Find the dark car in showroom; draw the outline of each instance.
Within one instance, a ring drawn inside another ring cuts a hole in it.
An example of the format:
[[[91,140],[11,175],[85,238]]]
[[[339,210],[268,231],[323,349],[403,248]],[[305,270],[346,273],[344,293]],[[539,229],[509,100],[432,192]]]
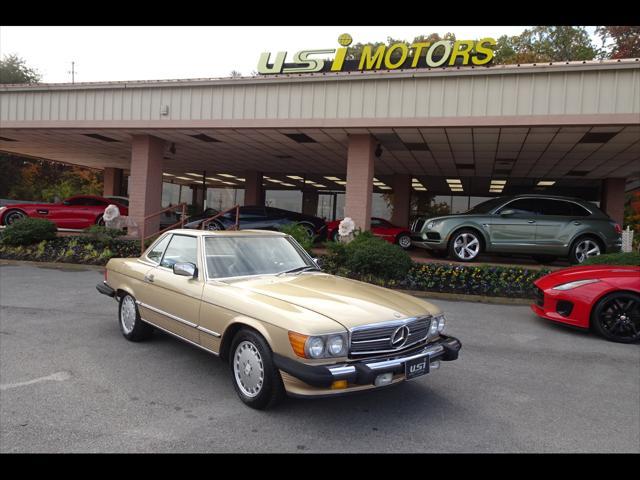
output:
[[[412,245],[430,250],[436,256],[449,256],[454,260],[468,262],[475,260],[482,252],[504,254],[523,254],[530,255],[540,262],[550,262],[559,257],[566,257],[573,263],[581,263],[591,256],[621,251],[622,242],[622,228],[593,203],[577,198],[529,194],[494,198],[477,205],[465,213],[431,218],[419,218],[412,223]]]
[[[279,230],[283,225],[296,224],[301,225],[307,232],[309,236],[321,240],[326,238],[326,223],[322,218],[272,207],[260,206],[240,206],[239,211],[239,229]],[[206,230],[229,230],[236,224],[236,214],[234,209],[208,223]],[[190,217],[184,228],[199,229],[204,221],[220,213],[212,208],[207,208],[202,214]]]

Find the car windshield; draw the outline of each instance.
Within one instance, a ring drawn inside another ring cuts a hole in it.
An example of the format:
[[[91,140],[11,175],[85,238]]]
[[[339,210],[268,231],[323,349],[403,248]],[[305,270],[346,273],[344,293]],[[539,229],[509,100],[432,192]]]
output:
[[[315,265],[297,245],[287,237],[277,236],[210,236],[205,238],[205,249],[208,277],[212,279],[254,275],[278,274],[291,271],[299,272],[308,267],[316,269]]]
[[[486,214],[488,213],[505,202],[505,197],[497,197],[499,198],[494,198],[481,203],[475,206],[466,212],[466,214]]]

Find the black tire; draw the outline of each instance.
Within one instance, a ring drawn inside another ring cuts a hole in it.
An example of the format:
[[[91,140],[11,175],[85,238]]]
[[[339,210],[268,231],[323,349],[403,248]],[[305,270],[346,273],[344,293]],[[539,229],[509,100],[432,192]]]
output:
[[[225,230],[224,225],[220,222],[216,220],[215,220],[211,222],[206,226],[206,230],[219,231]]]
[[[534,255],[533,258],[536,262],[543,264],[546,264],[554,262],[557,258],[556,256],[550,255]]]
[[[591,326],[598,334],[610,341],[621,343],[632,343],[640,341],[640,295],[632,292],[614,292],[602,298],[593,309],[591,315]]]
[[[574,241],[571,246],[569,252],[569,259],[570,263],[575,264],[579,264],[583,262],[580,258],[580,253],[584,243],[587,242],[591,242],[591,244],[596,245],[600,252],[595,255],[598,255],[604,252],[604,248],[600,240],[593,236],[582,236]]]
[[[400,234],[396,239],[396,243],[404,250],[410,250],[412,246],[411,242],[411,238],[409,234]]]
[[[302,223],[298,223],[298,225],[304,228],[306,232],[309,239],[313,239],[315,235],[315,227],[311,224],[304,222],[300,222]]]
[[[135,302],[135,298],[129,294],[125,294],[120,298],[119,307],[119,323],[120,329],[123,335],[127,340],[137,342],[149,339],[153,333],[153,327],[147,323],[141,320],[137,304]],[[133,307],[135,310],[135,316],[132,328],[129,328],[123,320],[123,308],[131,308],[130,301],[133,301]]]
[[[252,408],[261,410],[273,407],[284,398],[284,387],[280,373],[273,363],[271,348],[260,334],[253,330],[245,328],[238,331],[232,342],[229,354],[230,371],[234,387],[241,400],[247,405]],[[257,364],[250,363],[250,367],[261,364],[263,371],[262,383],[254,396],[246,394],[240,385],[242,372],[241,363],[238,362],[238,376],[236,370],[237,355],[242,355],[242,349],[248,350],[253,348],[258,352],[260,359]]]
[[[476,230],[464,228],[455,232],[451,237],[448,247],[449,257],[457,261],[468,262],[475,261],[483,250],[483,243],[482,236]],[[477,248],[475,255],[469,257],[459,256],[456,252],[456,246],[459,240],[466,241],[470,248]],[[473,241],[477,241],[477,246]]]
[[[4,226],[8,226],[28,216],[22,211],[17,209],[13,209],[7,211],[4,215],[3,220]]]

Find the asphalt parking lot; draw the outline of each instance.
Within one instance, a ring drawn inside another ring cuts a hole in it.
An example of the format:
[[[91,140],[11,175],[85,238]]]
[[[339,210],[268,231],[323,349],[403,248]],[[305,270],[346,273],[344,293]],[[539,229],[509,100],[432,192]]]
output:
[[[118,329],[116,303],[94,290],[103,275],[97,270],[58,270],[28,266],[0,265],[0,452],[477,452],[640,452],[640,346],[611,343],[588,333],[573,330],[538,319],[527,307],[436,301],[447,312],[448,332],[462,340],[461,358],[422,378],[381,391],[323,400],[288,399],[275,409],[264,412],[249,409],[237,398],[225,363],[205,352],[159,332],[148,342],[136,344],[125,341]]]

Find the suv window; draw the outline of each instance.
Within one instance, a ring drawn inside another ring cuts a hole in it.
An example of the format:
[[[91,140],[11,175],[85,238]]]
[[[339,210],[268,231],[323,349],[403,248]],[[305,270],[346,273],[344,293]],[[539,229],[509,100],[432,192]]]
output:
[[[171,240],[162,258],[160,266],[170,268],[176,263],[188,262],[197,265],[197,237],[175,234]]]
[[[573,203],[559,200],[547,199],[541,199],[536,202],[536,205],[541,215],[547,215],[560,216],[571,217],[573,211],[572,204]]]
[[[536,199],[525,198],[513,201],[507,204],[501,208],[496,213],[500,214],[502,212],[506,210],[512,210],[518,215],[537,215],[538,210],[536,204]]]
[[[591,212],[590,212],[585,208],[577,204],[573,203],[571,204],[572,210],[572,216],[578,216],[582,217],[591,216]]]
[[[166,236],[157,244],[153,248],[146,256],[146,258],[154,263],[158,264],[159,263],[172,235],[170,234]]]

